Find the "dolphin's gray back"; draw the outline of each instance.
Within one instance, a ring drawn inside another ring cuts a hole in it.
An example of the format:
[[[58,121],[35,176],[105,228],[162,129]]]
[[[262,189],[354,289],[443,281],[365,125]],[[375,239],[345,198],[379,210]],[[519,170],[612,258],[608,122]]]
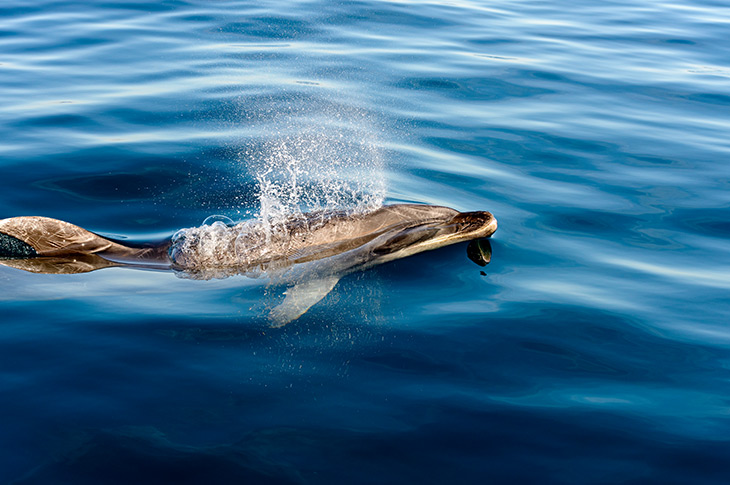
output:
[[[409,204],[400,204],[380,208],[372,212],[361,214],[342,211],[328,211],[314,212],[290,218],[281,223],[268,226],[260,222],[248,222],[229,227],[221,223],[181,230],[173,238],[170,253],[174,269],[187,273],[193,277],[220,277],[235,273],[254,273],[279,269],[345,254],[356,265],[378,253],[374,247],[387,241],[389,237],[413,226],[449,221],[459,212],[446,207]]]

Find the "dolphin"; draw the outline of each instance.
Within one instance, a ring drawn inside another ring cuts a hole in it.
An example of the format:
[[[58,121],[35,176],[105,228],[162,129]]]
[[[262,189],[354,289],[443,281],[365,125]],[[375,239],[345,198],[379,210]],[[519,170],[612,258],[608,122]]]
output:
[[[0,220],[0,264],[38,273],[81,273],[109,267],[126,267],[156,270],[172,270],[182,277],[198,279],[220,278],[238,274],[254,277],[266,276],[289,287],[282,302],[269,315],[271,326],[281,326],[298,318],[330,292],[341,278],[350,273],[422,252],[465,241],[490,237],[497,230],[497,221],[489,211],[461,212],[442,206],[411,204],[394,204],[366,213],[326,210],[294,215],[275,223],[257,220],[228,225],[220,221],[208,225],[184,229],[161,241],[142,243],[132,243],[100,235],[67,222],[45,217],[17,217]]]

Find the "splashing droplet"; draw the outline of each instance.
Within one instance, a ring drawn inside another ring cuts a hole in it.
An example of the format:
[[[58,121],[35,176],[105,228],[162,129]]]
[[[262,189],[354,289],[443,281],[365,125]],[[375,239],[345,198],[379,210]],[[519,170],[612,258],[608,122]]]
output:
[[[222,215],[213,215],[206,218],[203,222],[203,226],[209,225],[213,225],[216,223],[221,223],[225,226],[229,227],[235,225],[235,222],[230,218],[226,216]]]

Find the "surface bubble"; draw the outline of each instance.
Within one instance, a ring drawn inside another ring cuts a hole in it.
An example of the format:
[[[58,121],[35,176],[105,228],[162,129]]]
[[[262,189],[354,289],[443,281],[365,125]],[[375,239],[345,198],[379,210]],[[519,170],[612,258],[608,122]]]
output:
[[[220,224],[230,227],[235,225],[235,222],[230,218],[224,215],[211,215],[204,220],[202,226]]]

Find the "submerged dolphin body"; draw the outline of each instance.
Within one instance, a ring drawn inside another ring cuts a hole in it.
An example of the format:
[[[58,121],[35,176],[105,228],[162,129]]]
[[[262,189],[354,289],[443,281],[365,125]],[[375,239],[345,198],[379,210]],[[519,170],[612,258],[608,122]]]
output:
[[[342,277],[353,272],[425,251],[459,242],[492,236],[498,226],[490,212],[460,212],[446,207],[410,204],[397,204],[383,207],[370,213],[354,214],[342,211],[323,211],[295,216],[275,225],[251,221],[229,226],[221,222],[179,231],[169,239],[158,243],[134,244],[103,237],[69,223],[44,217],[19,217],[0,220],[0,263],[27,271],[43,273],[81,273],[107,267],[129,267],[175,271],[185,277],[202,279],[217,278],[238,274],[253,276],[265,275],[290,286],[282,303],[271,311],[270,320],[273,325],[281,326],[299,317],[326,295]]]

